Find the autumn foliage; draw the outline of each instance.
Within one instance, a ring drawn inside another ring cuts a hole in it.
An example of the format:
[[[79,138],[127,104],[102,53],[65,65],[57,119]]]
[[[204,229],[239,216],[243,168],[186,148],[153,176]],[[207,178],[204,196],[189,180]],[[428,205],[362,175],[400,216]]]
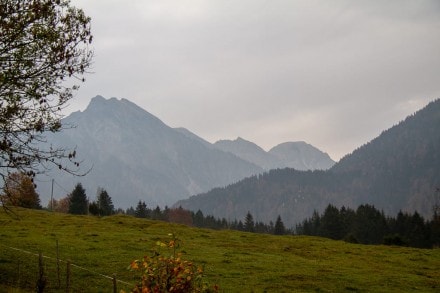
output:
[[[136,273],[140,273],[140,280],[132,291],[136,293],[163,292],[218,292],[217,286],[210,287],[203,279],[203,268],[190,261],[184,260],[182,253],[178,252],[179,244],[179,239],[174,234],[170,234],[171,238],[167,243],[158,241],[155,248],[150,256],[145,256],[139,260],[135,260],[130,264],[129,269]]]
[[[16,172],[9,174],[5,184],[4,191],[4,195],[0,198],[3,204],[35,209],[41,208],[39,196],[35,190],[35,186],[30,177],[23,173]]]

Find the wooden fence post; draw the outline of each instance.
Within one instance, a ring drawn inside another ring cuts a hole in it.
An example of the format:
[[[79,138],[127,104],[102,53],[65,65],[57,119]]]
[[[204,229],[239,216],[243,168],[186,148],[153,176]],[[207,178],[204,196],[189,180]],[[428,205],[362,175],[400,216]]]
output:
[[[113,274],[113,293],[117,293],[117,283],[116,274]]]
[[[20,268],[21,264],[21,260],[19,258],[18,263],[18,269],[17,267],[18,273],[17,284],[17,288],[20,288],[20,284],[21,270],[20,272],[21,266]]]
[[[46,279],[44,273],[44,269],[43,256],[41,252],[39,252],[39,278],[37,282],[37,292],[44,292],[44,291],[46,284]]]
[[[71,265],[70,260],[67,261],[66,274],[66,293],[70,293],[70,289],[71,275]]]
[[[61,287],[61,283],[60,270],[60,266],[59,249],[59,244],[57,239],[56,241],[56,250],[57,266],[57,275],[58,285],[58,289],[62,288]]]

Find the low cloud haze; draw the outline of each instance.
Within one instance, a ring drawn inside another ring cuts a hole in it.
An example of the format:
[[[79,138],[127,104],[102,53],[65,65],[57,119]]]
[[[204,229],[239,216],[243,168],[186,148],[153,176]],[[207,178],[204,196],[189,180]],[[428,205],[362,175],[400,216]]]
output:
[[[83,110],[93,96],[100,94],[107,97],[128,98],[173,127],[185,127],[211,142],[221,139],[234,139],[239,136],[256,143],[267,150],[281,142],[303,140],[316,146],[337,160],[440,96],[440,0],[404,1],[312,1],[225,1],[165,1],[97,1],[73,0],[73,4],[92,17],[95,57],[92,71],[72,102],[69,111]]]

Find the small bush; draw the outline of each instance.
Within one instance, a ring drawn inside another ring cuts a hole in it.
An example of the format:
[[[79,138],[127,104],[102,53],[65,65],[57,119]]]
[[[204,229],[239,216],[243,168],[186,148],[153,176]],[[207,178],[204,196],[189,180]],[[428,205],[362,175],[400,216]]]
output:
[[[399,234],[391,234],[393,235],[388,235],[384,237],[383,242],[384,245],[391,245],[402,246],[406,246],[407,244]]]
[[[156,244],[156,248],[152,250],[152,255],[146,256],[139,260],[133,260],[128,269],[140,274],[138,283],[132,291],[136,293],[163,292],[217,292],[218,290],[217,286],[210,287],[203,279],[203,267],[197,266],[191,262],[183,259],[182,254],[177,252],[180,241],[176,238],[174,234],[170,234],[171,240],[166,243],[159,241]],[[162,252],[165,248],[168,252],[169,256]]]
[[[344,241],[349,243],[358,244],[359,242],[356,237],[352,234],[351,233],[349,234],[344,237]]]

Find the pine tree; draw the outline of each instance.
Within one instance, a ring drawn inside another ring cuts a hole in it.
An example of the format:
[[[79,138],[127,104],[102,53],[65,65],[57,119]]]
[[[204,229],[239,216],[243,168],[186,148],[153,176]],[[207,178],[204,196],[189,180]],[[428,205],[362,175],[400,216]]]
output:
[[[89,203],[89,213],[92,215],[96,216],[100,216],[100,211],[98,203],[96,201]]]
[[[152,212],[151,218],[154,220],[163,220],[163,215],[161,210],[159,206],[156,206],[156,207]]]
[[[250,232],[254,232],[255,230],[255,226],[254,222],[253,217],[249,211],[248,212],[245,218],[244,229],[245,231]]]
[[[339,209],[332,205],[330,203],[325,210],[323,215],[321,218],[321,222],[319,234],[321,236],[337,240],[343,238],[344,234],[344,224],[340,216]]]
[[[194,226],[199,227],[204,227],[204,217],[203,212],[199,209],[193,216],[193,222]]]
[[[284,224],[282,220],[280,215],[278,215],[275,225],[274,232],[275,235],[284,235],[286,233]]]
[[[146,218],[147,216],[147,207],[146,203],[139,200],[138,204],[135,210],[135,217],[142,218]]]
[[[429,225],[430,231],[430,243],[435,247],[440,247],[440,214],[438,213],[438,209],[434,209],[434,214],[430,223],[430,227]]]
[[[356,216],[353,225],[353,233],[356,238],[360,243],[367,244],[378,244],[382,243],[384,236],[387,235],[387,231],[388,229],[386,219],[383,213],[378,210],[372,205],[365,204],[358,207],[356,211]]]
[[[125,214],[128,215],[135,216],[135,209],[131,206],[125,210]]]
[[[71,194],[69,196],[69,202],[70,200],[69,209],[69,213],[72,214],[87,214],[88,210],[88,202],[85,190],[79,182],[75,187]]]
[[[100,188],[99,190],[98,188],[98,198],[97,202],[99,210],[99,215],[104,216],[112,215],[114,212],[114,206],[111,198],[105,189]]]

